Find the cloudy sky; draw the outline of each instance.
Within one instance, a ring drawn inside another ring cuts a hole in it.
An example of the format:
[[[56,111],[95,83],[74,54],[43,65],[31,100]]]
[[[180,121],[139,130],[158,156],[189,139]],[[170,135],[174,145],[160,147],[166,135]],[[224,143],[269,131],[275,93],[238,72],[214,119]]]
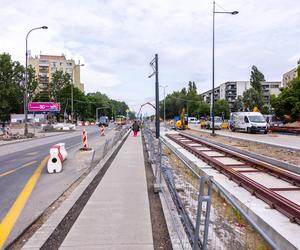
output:
[[[32,55],[46,54],[65,55],[86,64],[81,70],[86,93],[98,91],[105,93],[112,98],[126,101],[132,110],[138,110],[141,104],[147,101],[154,101],[154,78],[147,79],[152,72],[149,63],[157,52],[159,56],[160,85],[168,85],[167,93],[181,89],[191,80],[196,82],[199,93],[211,88],[212,60],[212,0],[85,0],[28,0],[24,1],[8,0],[0,0],[0,53],[5,52],[10,53],[13,59],[25,63],[25,35],[32,28],[44,25],[48,26],[49,30],[38,30],[30,33],[29,46]],[[266,80],[282,80],[282,74],[293,68],[300,57],[300,0],[218,0],[217,11],[229,11],[238,10],[239,14],[234,16],[221,14],[216,15],[215,69],[216,85],[229,80],[248,80],[251,66],[256,65],[265,75]]]

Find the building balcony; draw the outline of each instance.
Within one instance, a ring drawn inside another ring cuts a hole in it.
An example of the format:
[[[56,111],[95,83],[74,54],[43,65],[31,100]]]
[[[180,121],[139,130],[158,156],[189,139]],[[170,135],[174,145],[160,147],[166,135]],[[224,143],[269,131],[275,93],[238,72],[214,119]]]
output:
[[[40,72],[39,75],[41,78],[48,78],[49,76],[48,72]]]
[[[229,85],[228,87],[228,84],[225,88],[225,90],[236,90],[237,86],[236,88],[236,85]]]
[[[39,89],[43,90],[45,90],[43,91],[48,90],[48,85],[43,84],[39,84]]]
[[[39,63],[39,66],[42,67],[49,67],[49,63]]]
[[[225,95],[232,96],[236,96],[237,95],[236,91],[227,91],[226,90]]]

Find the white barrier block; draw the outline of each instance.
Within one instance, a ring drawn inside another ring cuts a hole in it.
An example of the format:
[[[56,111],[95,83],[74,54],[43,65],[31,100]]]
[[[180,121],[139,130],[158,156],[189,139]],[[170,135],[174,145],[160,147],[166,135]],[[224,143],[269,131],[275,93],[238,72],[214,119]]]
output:
[[[67,158],[67,152],[65,148],[65,143],[60,143],[50,147],[50,156],[48,160],[47,167],[48,174],[49,173],[58,173],[62,171],[62,165],[63,161]]]
[[[51,153],[49,160],[48,158],[47,169],[48,173],[58,173],[62,171],[62,161],[60,159],[58,152],[54,153],[52,150],[52,155]]]

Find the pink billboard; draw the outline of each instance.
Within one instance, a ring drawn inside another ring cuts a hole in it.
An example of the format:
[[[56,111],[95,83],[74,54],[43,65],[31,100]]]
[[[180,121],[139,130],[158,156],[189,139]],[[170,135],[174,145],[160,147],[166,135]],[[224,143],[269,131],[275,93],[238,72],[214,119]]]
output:
[[[28,111],[31,112],[43,112],[56,111],[60,111],[60,103],[46,102],[31,102],[29,103],[28,104]]]

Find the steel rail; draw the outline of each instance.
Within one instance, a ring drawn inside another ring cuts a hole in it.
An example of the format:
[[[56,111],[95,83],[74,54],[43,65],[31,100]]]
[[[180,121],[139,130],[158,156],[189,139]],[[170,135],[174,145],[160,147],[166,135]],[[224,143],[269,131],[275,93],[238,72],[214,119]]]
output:
[[[278,250],[280,249],[274,241],[251,217],[233,198],[218,182],[213,179],[215,178],[211,178],[210,180],[217,190],[221,192],[222,194],[226,199],[233,207],[239,211],[239,212],[245,219],[254,229],[269,245],[273,250]],[[162,139],[163,144],[175,154],[178,159],[189,169],[196,178],[200,178],[200,176],[188,162],[177,152],[175,148],[170,145],[165,139]]]
[[[249,191],[258,198],[264,201],[272,207],[276,209],[285,215],[293,222],[300,224],[300,206],[288,199],[280,195],[274,191],[260,184],[248,177],[234,170],[230,165],[226,165],[217,160],[212,156],[207,155],[202,151],[197,150],[192,146],[187,145],[187,143],[174,138],[179,136],[184,138],[188,138],[190,141],[195,142],[202,144],[211,148],[215,151],[224,152],[230,157],[231,152],[228,150],[223,151],[220,147],[216,147],[211,143],[206,142],[202,142],[200,139],[190,138],[188,136],[180,134],[176,136],[168,134],[166,136],[198,157],[219,171],[224,174],[230,179],[234,181],[244,188]],[[247,156],[247,160],[243,157],[239,158],[239,154],[234,153],[234,158],[243,160],[246,164],[250,163],[250,167],[252,165],[251,160],[249,163]]]
[[[221,147],[212,143],[199,139],[193,137],[185,134],[180,134],[178,135],[189,139],[196,142],[206,145],[206,146],[214,149],[214,150],[224,154],[225,152],[225,156],[229,156],[229,157],[237,159],[241,162],[241,160],[250,166],[259,170],[275,176],[280,179],[282,179],[289,182],[294,185],[299,186],[300,186],[300,176],[286,171],[281,169],[277,167],[275,167],[269,164],[252,158],[233,151]]]

